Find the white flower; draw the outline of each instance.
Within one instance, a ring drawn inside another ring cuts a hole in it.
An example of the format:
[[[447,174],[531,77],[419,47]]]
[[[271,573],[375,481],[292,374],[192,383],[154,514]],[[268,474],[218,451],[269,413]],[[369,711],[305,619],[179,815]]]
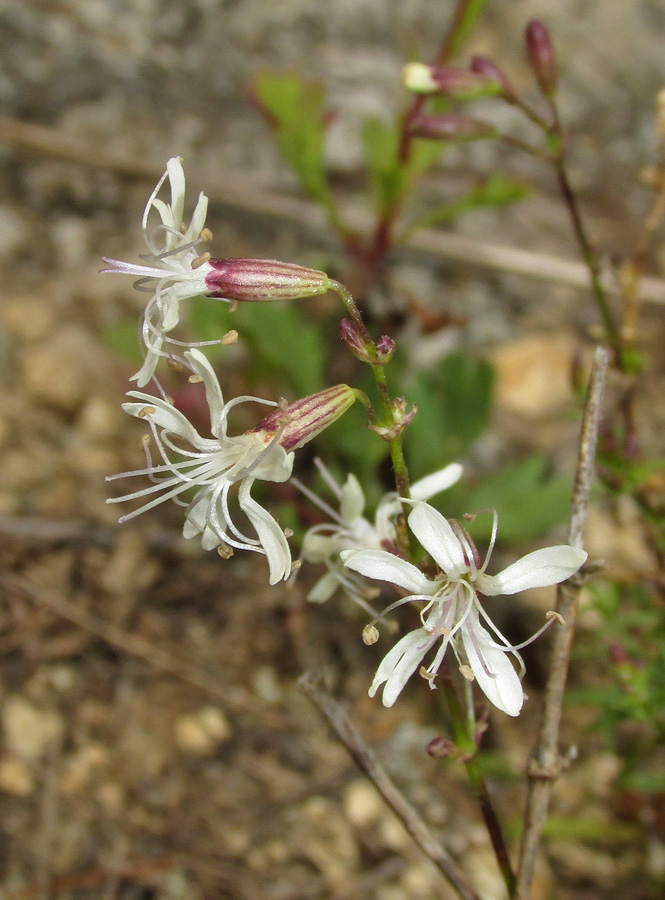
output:
[[[304,536],[301,556],[304,561],[325,564],[328,570],[316,583],[310,591],[307,599],[312,602],[326,602],[340,586],[359,605],[368,608],[362,597],[372,594],[365,581],[356,574],[345,569],[340,557],[342,550],[376,549],[394,547],[396,537],[393,519],[400,509],[400,500],[395,492],[387,493],[379,502],[373,523],[364,517],[365,497],[357,478],[350,473],[341,489],[323,465],[318,463],[321,474],[339,501],[339,514],[296,481],[296,485],[314,502],[328,514],[333,522],[320,524],[309,529]],[[461,476],[463,467],[455,463],[424,478],[411,486],[412,499],[425,500],[453,485]]]
[[[421,613],[422,626],[406,635],[388,652],[379,666],[369,692],[372,697],[384,683],[383,700],[384,706],[391,706],[428,652],[439,644],[433,659],[422,673],[431,686],[447,650],[451,646],[464,674],[473,676],[490,701],[498,708],[512,716],[518,715],[524,701],[520,678],[508,658],[508,653],[514,654],[523,664],[516,651],[492,623],[480,602],[478,592],[488,596],[516,593],[527,589],[558,584],[576,572],[588,557],[584,551],[567,545],[551,547],[531,552],[493,577],[485,573],[496,537],[496,513],[491,544],[484,562],[480,566],[475,548],[465,531],[456,523],[451,523],[425,502],[417,502],[408,519],[409,526],[424,548],[435,561],[440,571],[435,578],[429,579],[414,565],[383,550],[342,551],[341,558],[346,566],[366,577],[391,582],[410,594],[392,605],[385,612],[403,604],[418,600],[427,602]],[[489,630],[481,625],[481,618]]]
[[[205,550],[217,547],[243,549],[266,554],[269,565],[271,585],[287,577],[291,569],[291,555],[284,533],[274,518],[250,496],[251,486],[256,479],[278,482],[286,481],[291,475],[294,456],[279,443],[284,430],[258,428],[234,437],[227,435],[228,412],[239,403],[253,401],[273,406],[277,404],[251,397],[240,397],[225,403],[216,375],[204,355],[195,349],[184,354],[194,373],[203,380],[209,409],[212,438],[202,438],[185,416],[164,399],[135,391],[127,393],[134,401],[123,405],[125,411],[148,422],[162,461],[141,470],[110,476],[110,480],[115,478],[148,475],[154,483],[150,486],[107,502],[116,503],[138,498],[150,498],[138,509],[122,517],[121,523],[169,499],[179,502],[179,496],[189,489],[197,488],[194,498],[186,505],[184,533],[186,539],[200,534]],[[238,504],[256,532],[256,537],[245,535],[234,522],[229,509],[229,490],[235,483],[239,483]]]
[[[162,348],[165,342],[176,344],[180,343],[166,337],[179,323],[179,305],[181,300],[211,292],[205,280],[213,268],[208,261],[209,254],[200,255],[199,245],[212,236],[204,230],[209,199],[201,192],[188,227],[183,224],[185,196],[185,177],[180,158],[174,157],[168,161],[166,171],[157,184],[146,205],[142,221],[143,236],[149,252],[141,256],[146,265],[128,263],[113,259],[103,258],[111,266],[101,272],[113,274],[128,274],[139,276],[138,288],[152,290],[153,294],[144,311],[141,330],[145,351],[145,359],[141,370],[132,377],[139,387],[145,386],[152,378],[159,358],[171,355]],[[171,203],[159,199],[158,195],[167,177],[170,185]],[[155,224],[150,221],[153,210],[158,214],[161,223]]]

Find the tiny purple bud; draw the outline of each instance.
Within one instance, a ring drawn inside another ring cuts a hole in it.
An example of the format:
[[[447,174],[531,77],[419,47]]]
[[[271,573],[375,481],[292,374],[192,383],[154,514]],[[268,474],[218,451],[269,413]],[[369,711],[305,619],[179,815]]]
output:
[[[365,363],[372,364],[376,362],[370,351],[370,347],[356,326],[351,320],[343,319],[340,324],[340,337],[342,341],[356,358]]]
[[[409,130],[412,136],[433,139],[459,142],[497,137],[497,131],[495,127],[488,123],[468,117],[454,114],[447,114],[443,115],[420,115],[411,120]]]
[[[267,442],[281,431],[278,442],[288,452],[297,449],[311,440],[332,424],[352,406],[356,399],[356,392],[346,384],[340,384],[300,399],[287,406],[278,408],[267,416],[252,429],[250,433],[265,433]]]
[[[390,360],[394,354],[396,347],[395,342],[389,335],[384,335],[376,342],[377,356],[377,363],[380,365],[386,365]]]
[[[269,301],[292,300],[326,293],[332,282],[324,272],[293,264],[272,260],[244,258],[208,259],[208,264],[212,267],[204,279],[209,291],[209,295],[233,301],[260,302]]]
[[[525,37],[528,56],[531,67],[535,74],[541,91],[546,97],[551,97],[556,89],[557,78],[555,53],[549,33],[546,27],[539,20],[533,20],[528,23],[525,32]]]
[[[515,91],[507,77],[499,67],[490,58],[483,56],[477,56],[472,59],[471,67],[471,71],[488,79],[496,81],[501,87],[501,93],[504,99],[510,102],[516,102],[518,98]]]
[[[502,92],[502,86],[493,79],[473,72],[448,66],[429,66],[419,63],[412,63],[405,66],[403,74],[403,81],[406,88],[416,93],[435,93],[453,98],[462,100],[473,99],[486,96],[496,96]]]
[[[428,755],[434,758],[446,758],[456,753],[457,749],[456,745],[449,739],[442,736],[438,736],[434,738],[427,744],[425,749]]]

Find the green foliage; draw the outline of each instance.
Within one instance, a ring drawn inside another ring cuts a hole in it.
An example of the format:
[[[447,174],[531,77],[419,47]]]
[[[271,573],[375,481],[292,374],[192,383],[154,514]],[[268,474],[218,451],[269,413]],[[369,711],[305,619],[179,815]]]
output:
[[[590,585],[594,613],[600,617],[601,625],[595,627],[593,637],[574,652],[576,657],[593,666],[591,684],[567,691],[567,703],[593,705],[598,711],[597,723],[608,747],[622,756],[624,765],[621,782],[642,791],[662,791],[665,787],[665,779],[661,772],[654,773],[646,769],[654,747],[665,740],[665,613],[662,601],[642,584],[623,585],[610,581],[596,581]],[[640,723],[639,729],[629,731],[630,739],[619,737],[621,725],[628,722]]]
[[[465,498],[465,513],[490,508],[496,509],[499,517],[499,540],[508,543],[519,543],[547,533],[552,527],[565,521],[569,515],[572,486],[571,480],[563,476],[553,476],[548,473],[548,463],[545,457],[534,455],[521,461],[507,464],[488,476]],[[472,525],[473,536],[486,541],[491,535],[492,522],[490,516],[480,516]]]
[[[307,396],[325,387],[324,369],[326,357],[326,337],[320,326],[307,320],[299,303],[241,303],[235,312],[231,312],[227,304],[204,299],[190,304],[190,324],[197,340],[213,340],[231,329],[239,330],[244,344],[249,350],[249,357],[247,374],[250,382],[267,380],[277,388],[287,388],[296,397]]]
[[[448,57],[450,58],[460,51],[466,42],[472,29],[488,4],[489,0],[467,0],[463,14],[448,42]]]
[[[263,73],[254,80],[254,91],[259,104],[266,117],[274,128],[281,154],[297,175],[304,193],[310,198],[327,206],[330,202],[324,155],[324,144],[326,117],[325,112],[325,100],[323,90],[319,84],[305,82],[298,74],[285,74]]]
[[[135,319],[125,319],[104,325],[102,329],[102,339],[106,345],[121,358],[131,363],[140,365],[142,360],[140,346],[137,337],[137,327]]]
[[[410,470],[415,479],[460,458],[465,450],[480,436],[487,426],[491,409],[494,374],[491,364],[483,359],[476,359],[465,350],[454,352],[445,357],[435,370],[418,372],[413,384],[407,384],[406,392],[410,403],[415,403],[418,408],[417,414],[405,432],[405,447]]]
[[[409,231],[419,227],[427,227],[447,223],[467,212],[484,207],[502,207],[524,200],[530,193],[529,187],[523,183],[500,174],[496,174],[491,176],[483,183],[473,188],[469,193],[453,202],[430,210],[408,226]]]
[[[397,207],[417,176],[421,175],[433,166],[440,155],[442,147],[440,141],[414,141],[408,162],[404,164],[400,159],[400,121],[386,122],[377,117],[370,117],[364,121],[362,134],[365,163],[378,213],[383,215]]]

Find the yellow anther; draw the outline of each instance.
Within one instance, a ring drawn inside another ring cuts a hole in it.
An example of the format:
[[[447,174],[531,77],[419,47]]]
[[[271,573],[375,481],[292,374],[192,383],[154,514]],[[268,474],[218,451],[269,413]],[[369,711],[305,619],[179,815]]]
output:
[[[150,415],[154,415],[156,413],[156,409],[151,406],[144,406],[138,413],[138,418],[144,418]]]

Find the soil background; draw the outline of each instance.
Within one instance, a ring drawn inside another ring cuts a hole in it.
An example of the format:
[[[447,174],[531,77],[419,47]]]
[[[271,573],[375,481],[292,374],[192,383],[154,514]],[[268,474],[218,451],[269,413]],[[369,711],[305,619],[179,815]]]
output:
[[[248,102],[248,86],[256,72],[296,70],[324,83],[334,116],[327,146],[336,188],[353,211],[362,186],[359,126],[366,115],[388,115],[404,101],[399,76],[405,59],[432,55],[453,9],[450,0],[338,0],[337,4],[302,0],[192,0],[1,0],[0,5],[0,377],[0,711],[0,870],[5,898],[237,898],[241,900],[427,900],[454,896],[294,687],[305,668],[321,670],[387,768],[486,898],[502,898],[504,891],[460,764],[431,760],[423,748],[441,730],[438,700],[417,683],[391,711],[366,696],[381,650],[361,643],[364,617],[338,600],[308,608],[304,595],[319,572],[305,570],[294,586],[267,588],[264,567],[245,554],[226,562],[180,539],[180,512],[164,508],[119,527],[116,508],[107,506],[106,474],[140,467],[139,429],[119,408],[132,368],[108,346],[107,330],[141,309],[128,280],[98,276],[102,255],[131,260],[141,251],[140,218],[147,196],[171,155],[184,156],[191,192],[208,192],[216,255],[277,257],[307,264],[341,258],[333,236],[294,201],[298,193],[264,122]],[[651,199],[638,174],[659,156],[654,97],[665,84],[665,5],[650,0],[493,0],[464,57],[488,53],[503,65],[519,89],[532,90],[521,34],[529,17],[544,17],[559,51],[562,112],[573,134],[572,175],[594,235],[612,258],[629,250]],[[390,281],[397,301],[414,293],[431,312],[465,324],[440,339],[411,335],[425,358],[465,340],[492,354],[500,374],[494,428],[476,452],[475,463],[537,448],[570,472],[576,455],[570,361],[592,345],[598,318],[586,293],[571,287],[495,271],[441,255],[402,251],[395,259]],[[665,870],[664,815],[616,789],[619,766],[577,708],[565,721],[564,741],[577,746],[578,760],[555,787],[553,814],[599,823],[587,840],[560,835],[547,843],[534,896],[592,900],[651,898]],[[454,225],[459,235],[573,260],[577,252],[550,173],[530,158],[484,145],[449,153],[446,170],[428,176],[427,193],[445,198],[497,167],[538,187],[529,200],[505,211],[476,211]],[[536,726],[547,642],[529,667],[527,708],[518,721],[493,713],[488,738],[498,763],[491,785],[514,830],[523,798],[519,780]],[[602,508],[592,513],[591,550],[634,572],[653,565],[628,510],[618,525]],[[645,385],[644,427],[655,453],[663,454],[662,362],[663,306],[650,303],[642,316],[645,349],[656,350],[653,374]],[[523,598],[516,619],[549,607],[540,596]]]

